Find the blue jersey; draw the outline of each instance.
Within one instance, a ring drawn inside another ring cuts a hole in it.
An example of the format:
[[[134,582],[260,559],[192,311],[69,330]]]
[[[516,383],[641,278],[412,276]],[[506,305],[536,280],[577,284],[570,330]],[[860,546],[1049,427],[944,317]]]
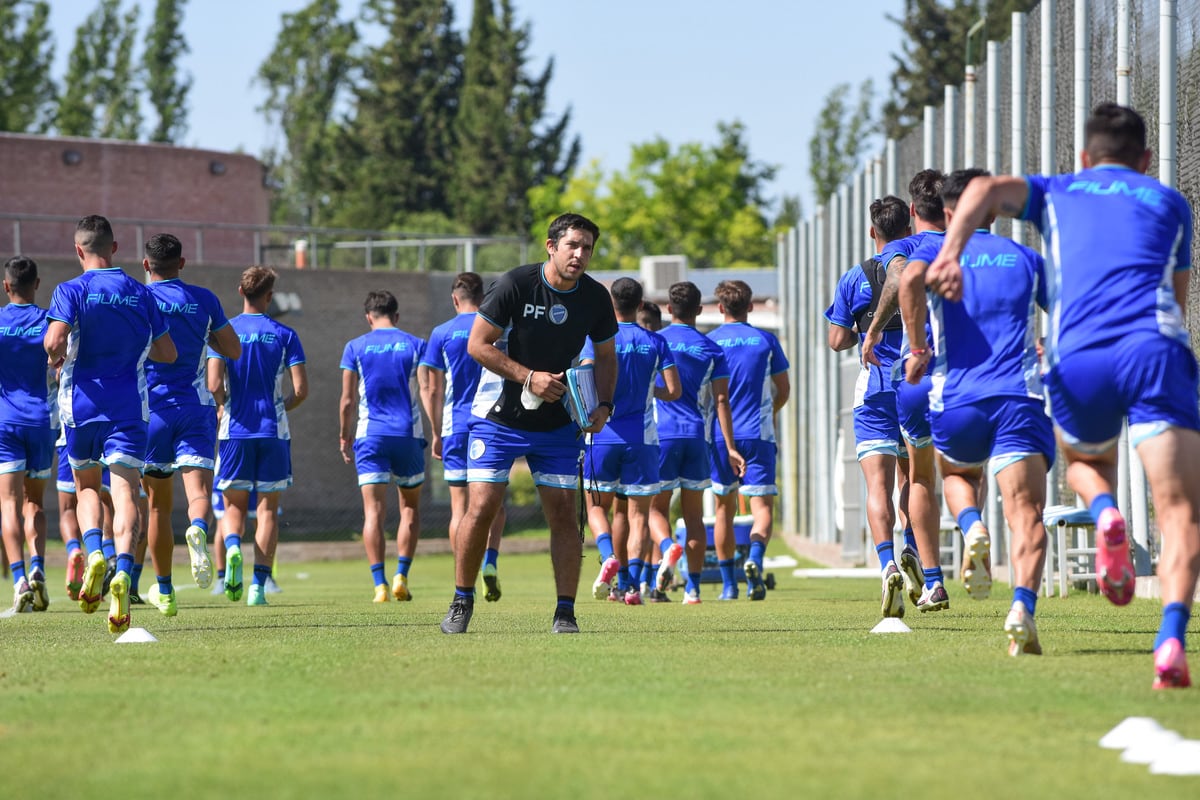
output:
[[[261,313],[243,313],[230,321],[241,343],[241,356],[235,360],[224,358],[210,349],[208,358],[220,358],[225,362],[227,398],[218,436],[220,440],[260,438],[290,439],[287,415],[284,407],[283,384],[284,373],[290,367],[305,362],[305,356],[299,339],[294,330]]]
[[[730,398],[734,437],[738,440],[750,440],[775,441],[774,425],[772,376],[788,371],[789,364],[776,337],[745,322],[728,322],[709,333],[709,337],[723,350],[730,374]],[[719,430],[715,430],[719,442],[723,441]]]
[[[354,438],[359,439],[369,436],[395,436],[423,438],[423,430],[417,394],[414,390],[414,380],[418,364],[426,350],[426,341],[397,328],[386,327],[373,330],[347,343],[341,359],[341,368],[358,374],[358,422]]]
[[[658,332],[666,342],[678,372],[681,385],[681,396],[673,401],[655,400],[659,439],[704,439],[710,442],[714,410],[711,384],[713,380],[730,377],[722,351],[713,341],[690,325],[674,323]]]
[[[675,364],[666,342],[658,333],[647,330],[633,322],[620,322],[614,343],[618,372],[613,402],[614,406],[613,416],[599,433],[593,435],[592,442],[596,444],[624,443],[639,444],[658,444],[658,436],[654,418],[654,388],[657,375]],[[594,345],[588,338],[581,355],[582,359],[594,360]]]
[[[1045,236],[1051,261],[1048,354],[1052,365],[1063,354],[1138,335],[1164,336],[1188,345],[1188,335],[1173,287],[1173,273],[1191,269],[1192,216],[1187,202],[1179,192],[1129,168],[1105,165],[1072,175],[1026,176],[1029,194],[1020,218],[1033,222]]]
[[[167,334],[167,324],[151,294],[144,285],[126,275],[119,267],[90,270],[57,286],[52,296],[47,318],[70,325],[67,349],[61,373],[59,396],[59,408],[62,425],[72,427],[98,421],[148,420],[148,399],[144,366],[153,340]]]
[[[1030,248],[980,229],[969,240],[960,259],[963,273],[963,301],[951,302],[934,293],[927,293],[934,347],[930,409],[936,411],[997,397],[1042,397],[1042,384],[1035,343],[1036,307],[1046,308],[1045,266],[1043,258]],[[923,242],[909,257],[910,263],[932,263],[941,247],[942,236]]]
[[[176,361],[170,364],[161,364],[151,361],[146,364],[150,408],[154,410],[174,406],[214,406],[215,402],[207,387],[206,372],[207,345],[210,333],[230,324],[215,294],[208,289],[187,284],[177,278],[151,282],[148,288],[169,323],[171,335],[177,351]]]
[[[856,329],[856,316],[869,307],[872,301],[871,284],[861,265],[855,265],[840,278],[836,287],[832,304],[825,312],[825,317],[831,324],[850,329]],[[903,338],[902,330],[882,331],[882,337],[875,351],[881,366],[862,364],[855,393],[854,407],[861,405],[865,399],[881,392],[893,392],[892,365],[899,356]],[[860,348],[866,331],[858,331]]]
[[[45,333],[47,311],[33,304],[11,303],[0,309],[0,424],[43,427],[51,427],[51,397],[49,391],[50,381],[43,341]]]
[[[459,313],[452,319],[434,328],[419,364],[446,373],[441,436],[449,436],[456,432],[466,432],[471,415],[471,407],[480,379],[482,368],[467,352],[468,338],[476,316],[474,312]],[[497,398],[492,397],[489,404]]]

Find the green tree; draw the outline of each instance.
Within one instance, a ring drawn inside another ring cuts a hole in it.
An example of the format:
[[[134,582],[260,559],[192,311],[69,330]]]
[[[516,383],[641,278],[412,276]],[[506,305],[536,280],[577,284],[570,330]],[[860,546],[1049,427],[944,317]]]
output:
[[[97,7],[76,30],[75,42],[69,57],[64,86],[56,114],[56,126],[60,134],[67,135],[136,139],[142,121],[138,105],[139,85],[132,57],[137,25],[138,7],[134,7],[124,15],[120,15],[120,0],[101,0]]]
[[[284,142],[283,147],[270,153],[267,159],[283,186],[276,194],[274,216],[277,222],[296,224],[324,224],[334,182],[332,175],[336,160],[334,153],[338,127],[335,117],[339,101],[348,90],[353,64],[353,48],[357,39],[355,23],[339,21],[339,0],[314,0],[302,10],[282,15],[282,28],[272,51],[259,68],[256,79],[267,88],[267,99],[259,109],[271,124],[280,126]]]
[[[48,24],[49,4],[43,0],[0,0],[0,131],[45,133],[52,121],[55,86],[50,77],[50,69],[54,54],[54,44]]]
[[[809,169],[817,205],[824,204],[837,189],[859,166],[860,159],[877,129],[872,117],[873,82],[868,79],[860,86],[857,104],[851,109],[847,103],[851,88],[847,83],[836,85],[826,97],[809,142],[810,159]]]
[[[181,75],[178,62],[181,57],[190,51],[182,32],[183,10],[187,0],[157,0],[153,22],[146,34],[143,66],[150,103],[157,117],[149,139],[155,142],[178,143],[187,129],[187,97],[192,84],[191,75]]]
[[[803,216],[803,207],[799,195],[785,195],[780,199],[780,209],[775,218],[772,228],[778,231],[782,231],[798,226]]]

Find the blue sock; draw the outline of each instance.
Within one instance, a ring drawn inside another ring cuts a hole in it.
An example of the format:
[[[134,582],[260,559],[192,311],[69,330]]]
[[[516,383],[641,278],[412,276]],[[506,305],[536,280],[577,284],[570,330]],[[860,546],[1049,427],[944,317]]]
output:
[[[1037,596],[1037,591],[1023,587],[1016,587],[1014,590],[1014,601],[1019,601],[1024,604],[1030,615],[1034,615],[1036,610]]]
[[[495,567],[497,564],[498,554],[498,550],[494,548],[487,548],[485,551],[483,564],[486,566],[491,566]]]
[[[88,555],[94,552],[102,551],[102,532],[98,527],[84,532],[83,537],[83,541]]]
[[[101,543],[101,550],[106,560],[115,557],[116,553],[114,541],[111,539],[103,539]]]
[[[750,542],[747,560],[754,562],[759,568],[761,573],[762,564],[765,552],[766,542],[758,539],[754,539]]]
[[[646,576],[646,582],[650,588],[654,589],[657,585],[657,576],[660,569],[660,564],[647,564],[645,572],[648,572],[648,576]]]
[[[44,575],[44,556],[33,555],[30,560],[30,573],[40,573]]]
[[[573,616],[574,612],[575,602],[574,598],[563,596],[558,596],[556,611],[563,611]]]
[[[665,538],[659,545],[660,554],[665,556],[667,552],[675,542],[669,538]]]
[[[632,557],[629,561],[629,573],[633,589],[639,589],[643,576],[644,562],[640,559]]]
[[[386,581],[383,562],[370,564],[370,570],[372,574],[374,585],[386,585]]]
[[[628,590],[632,583],[630,570],[628,566],[621,566],[618,571],[618,580],[617,587],[619,591],[624,592]]]
[[[962,510],[957,517],[957,522],[964,536],[968,533],[972,525],[982,521],[980,513],[977,508],[972,506]]]
[[[67,541],[65,546],[68,556],[72,555],[74,551],[82,549],[82,544],[80,538],[75,538]]]
[[[905,544],[906,547],[911,548],[914,552],[918,552],[919,549],[911,526],[906,528],[903,535]]]
[[[202,519],[197,518],[191,520],[191,525],[200,528],[207,538],[208,533],[208,529],[207,522]]]
[[[131,578],[131,593],[137,594],[139,586],[140,578],[144,568],[144,564],[137,564],[135,563],[130,574]]]
[[[737,582],[735,574],[735,559],[723,559],[718,562],[724,588],[737,590]]]
[[[944,583],[943,571],[940,566],[923,570],[926,589],[932,589],[935,584],[939,582]]]
[[[596,545],[602,562],[610,558],[614,557],[614,550],[612,544],[612,539],[611,534],[606,532],[598,535],[596,538]]]
[[[1096,496],[1089,506],[1089,511],[1094,521],[1098,522],[1100,514],[1106,509],[1117,506],[1115,499],[1112,494],[1104,493]]]
[[[10,563],[10,568],[12,575],[14,586],[19,583],[22,579],[26,577],[26,569],[24,559]]]
[[[241,539],[240,535],[231,534],[226,536],[224,541],[226,549],[228,550],[236,547],[240,549]]]
[[[130,575],[134,567],[134,561],[132,553],[123,553],[116,556],[116,572],[124,572],[128,575]]]
[[[163,597],[168,597],[173,591],[172,579],[171,575],[162,576],[161,574],[156,577],[159,594]]]
[[[1155,639],[1154,647],[1156,651],[1167,639],[1174,638],[1179,640],[1181,644],[1186,647],[1185,636],[1190,617],[1190,610],[1186,603],[1170,603],[1163,608],[1161,627]]]
[[[404,575],[406,577],[408,576],[412,561],[411,558],[400,556],[397,560],[396,574]]]
[[[261,587],[265,586],[266,580],[271,576],[271,567],[268,565],[261,565],[255,564],[253,571],[253,584]]]
[[[880,565],[881,569],[885,568],[889,562],[894,561],[894,542],[889,540],[878,544],[875,547]]]
[[[689,592],[694,591],[699,592],[700,588],[700,581],[701,573],[697,572],[688,572],[686,576],[686,583],[685,590]]]
[[[225,570],[221,569],[222,570],[217,570],[217,583],[223,583],[225,575]]]
[[[475,597],[475,591],[474,587],[464,587],[456,586],[455,591],[455,598],[461,598],[466,600],[471,604],[473,604]]]

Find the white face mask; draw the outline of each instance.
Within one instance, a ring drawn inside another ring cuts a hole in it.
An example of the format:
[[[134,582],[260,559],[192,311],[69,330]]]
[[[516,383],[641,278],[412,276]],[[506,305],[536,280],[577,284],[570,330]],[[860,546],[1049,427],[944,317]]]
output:
[[[534,394],[530,389],[530,383],[533,373],[532,369],[528,374],[521,393],[521,404],[527,410],[535,410],[542,404],[543,399]]]

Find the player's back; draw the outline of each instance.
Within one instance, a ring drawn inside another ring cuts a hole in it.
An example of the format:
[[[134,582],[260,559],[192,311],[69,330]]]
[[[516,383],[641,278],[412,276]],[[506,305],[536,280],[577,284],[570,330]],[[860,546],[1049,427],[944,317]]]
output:
[[[298,337],[292,329],[263,314],[243,313],[230,321],[240,340],[242,352],[237,360],[225,359],[228,395],[225,412],[221,419],[220,438],[290,438],[282,390],[284,372],[291,366],[305,361]]]
[[[0,423],[36,426],[49,426],[51,408],[46,353],[43,348],[47,311],[33,304],[10,303],[0,309]]]
[[[612,442],[621,441],[638,444],[656,444],[658,440],[654,420],[653,394],[656,377],[660,371],[673,364],[665,340],[657,333],[643,328],[635,322],[619,322],[614,347],[617,363],[617,383],[613,398],[614,411],[612,417],[601,431],[593,437],[593,442]],[[582,358],[594,359],[594,348],[590,338],[585,345]]]
[[[145,360],[151,341],[151,323],[145,309],[146,304],[153,302],[143,285],[134,280],[118,267],[89,270],[57,287],[54,294],[69,292],[75,295],[79,312],[74,322],[74,339],[76,346],[71,368],[72,377],[77,381],[87,378],[132,377]],[[53,304],[49,316],[56,319]]]
[[[690,325],[674,323],[657,332],[666,342],[679,376],[681,391],[680,397],[672,401],[655,400],[657,426],[659,439],[690,438],[710,438],[713,415],[711,383],[714,379],[729,378],[722,351],[713,341]],[[664,385],[660,377],[657,385]]]
[[[479,385],[482,368],[468,353],[467,348],[470,332],[476,317],[475,312],[464,312],[434,328],[421,363],[443,371],[445,375],[445,385],[442,430],[442,435],[448,436],[455,432],[466,432],[470,420],[472,403]]]
[[[709,337],[722,349],[729,370],[730,400],[734,434],[736,439],[758,439],[774,442],[773,399],[772,376],[788,369],[788,363],[775,336],[746,322],[727,322],[709,333]]]
[[[151,282],[148,288],[159,308],[168,321],[178,356],[173,363],[166,364],[150,361],[145,365],[151,407],[186,405],[213,405],[214,401],[207,387],[205,367],[209,334],[225,326],[228,322],[218,299],[210,290],[188,284],[177,278]]]
[[[418,337],[394,327],[385,327],[372,330],[347,344],[343,357],[342,368],[358,372],[359,412],[356,439],[365,436],[394,436],[421,437],[423,433],[417,393],[411,389],[417,366],[425,350],[425,342]]]

